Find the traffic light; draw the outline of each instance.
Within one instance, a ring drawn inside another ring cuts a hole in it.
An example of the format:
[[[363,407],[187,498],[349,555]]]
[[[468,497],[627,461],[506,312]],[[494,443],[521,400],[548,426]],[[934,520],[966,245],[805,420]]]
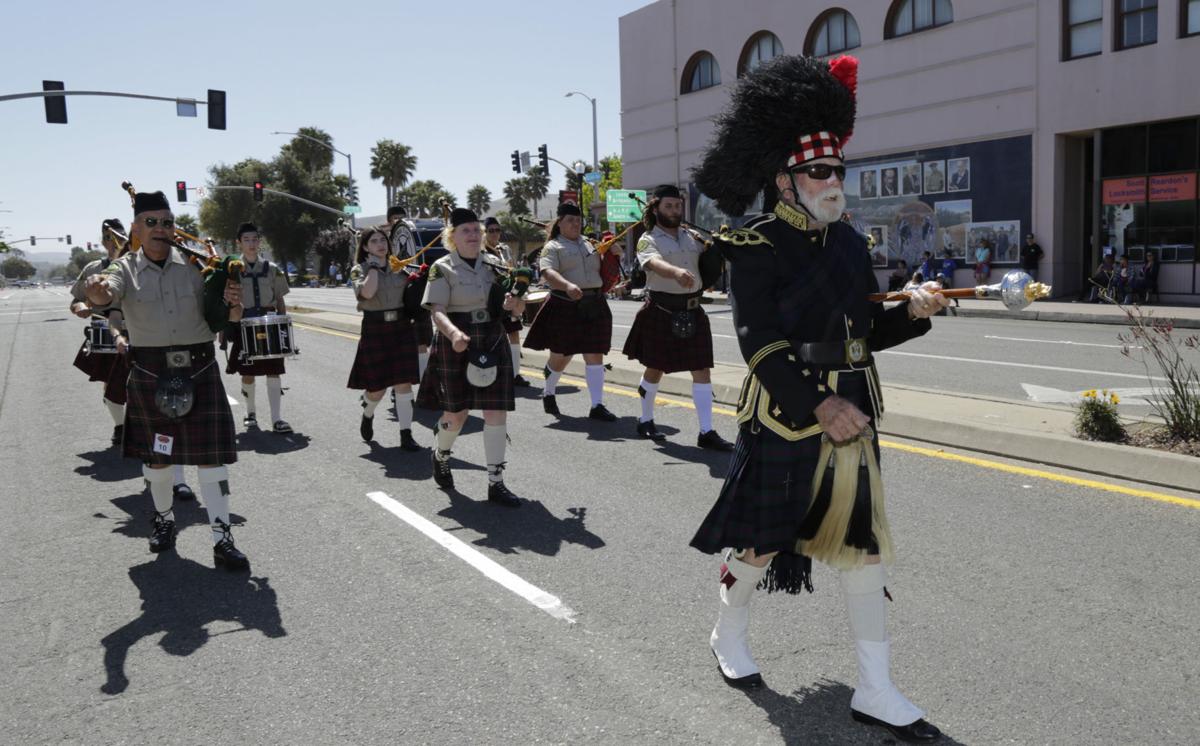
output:
[[[222,91],[209,89],[207,102],[208,124],[208,129],[226,130],[226,92]]]
[[[36,237],[34,236],[30,236],[30,245],[32,246],[36,246]]]
[[[514,150],[511,155],[512,170],[517,173],[521,173],[520,154],[518,150]]]
[[[185,181],[176,181],[177,199],[178,202],[183,203],[187,201],[187,189]]]
[[[72,243],[72,239],[70,234],[66,234],[66,240],[67,244],[71,244]]]
[[[253,185],[253,189],[254,201],[259,202],[263,202],[263,183],[260,181],[255,181]]]
[[[47,123],[54,123],[67,124],[66,100],[64,96],[43,96]],[[43,91],[64,91],[64,83],[60,81],[53,81],[43,80]]]
[[[549,174],[549,161],[547,149],[547,144],[542,144],[538,150],[538,155],[541,168],[544,174]]]
[[[91,251],[93,246],[92,242],[87,242],[86,246],[88,251]]]

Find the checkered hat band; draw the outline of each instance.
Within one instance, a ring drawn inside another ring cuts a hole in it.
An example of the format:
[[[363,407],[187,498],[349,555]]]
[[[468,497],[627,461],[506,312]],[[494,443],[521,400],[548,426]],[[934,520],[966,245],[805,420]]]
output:
[[[821,131],[816,133],[803,135],[798,138],[799,149],[793,152],[788,161],[788,168],[793,167],[821,157],[834,157],[842,159],[843,155],[838,138],[828,131]]]

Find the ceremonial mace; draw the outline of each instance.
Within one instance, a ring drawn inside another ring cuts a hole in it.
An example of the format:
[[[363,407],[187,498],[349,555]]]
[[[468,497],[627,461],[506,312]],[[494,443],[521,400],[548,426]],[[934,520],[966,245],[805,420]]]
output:
[[[1006,273],[1000,283],[966,288],[943,289],[931,291],[949,298],[999,299],[1009,310],[1020,311],[1037,300],[1049,297],[1052,287],[1036,281],[1026,272],[1014,270]],[[907,291],[899,292],[881,292],[868,295],[867,300],[872,302],[905,301],[912,298]]]

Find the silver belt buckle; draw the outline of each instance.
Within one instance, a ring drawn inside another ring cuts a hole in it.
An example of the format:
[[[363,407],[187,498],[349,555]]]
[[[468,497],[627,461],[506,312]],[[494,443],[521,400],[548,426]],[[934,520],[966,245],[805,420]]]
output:
[[[383,312],[383,320],[386,322],[393,322],[398,321],[399,317],[399,312],[396,310],[389,310]]]
[[[491,313],[486,309],[476,309],[469,312],[470,314],[472,323],[488,323],[491,319]]]
[[[699,307],[700,303],[700,299],[697,297],[691,297],[686,300],[686,310],[693,310]]]
[[[170,351],[166,353],[166,362],[167,368],[174,369],[191,367],[191,352],[186,350],[178,350],[176,351]]]
[[[845,341],[845,357],[847,363],[860,363],[866,361],[868,352],[865,340],[860,338],[850,339]]]

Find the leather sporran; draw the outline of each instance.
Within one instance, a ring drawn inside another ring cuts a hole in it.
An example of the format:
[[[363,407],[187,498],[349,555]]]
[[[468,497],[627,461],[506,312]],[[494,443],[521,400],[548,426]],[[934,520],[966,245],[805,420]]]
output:
[[[688,339],[694,336],[696,329],[696,325],[694,312],[690,310],[679,311],[671,312],[671,332],[674,337],[680,339]]]

